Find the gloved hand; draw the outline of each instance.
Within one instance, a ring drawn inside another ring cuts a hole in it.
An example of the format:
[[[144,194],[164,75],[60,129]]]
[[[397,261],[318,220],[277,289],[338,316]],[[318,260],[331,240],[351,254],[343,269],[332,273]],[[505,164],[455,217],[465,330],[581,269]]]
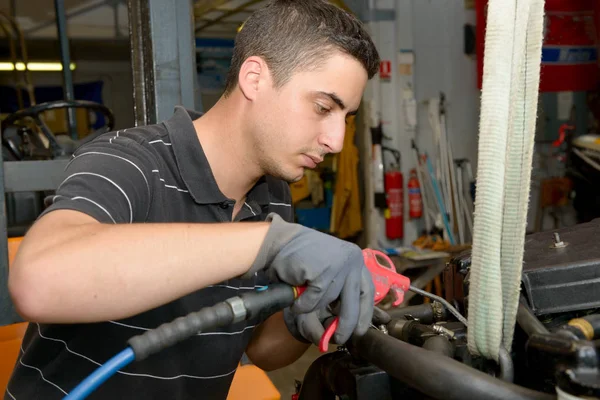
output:
[[[295,286],[307,286],[305,292],[296,300],[291,309],[294,314],[306,314],[315,310],[324,309],[331,303],[339,299],[339,325],[332,339],[337,344],[345,343],[352,334],[363,335],[370,326],[374,302],[374,287],[370,274],[365,265],[362,251],[357,245],[297,224],[284,221],[279,215],[272,213],[266,218],[271,225],[252,267],[242,278],[250,278],[257,270],[264,270],[270,280],[283,282]],[[311,330],[310,338],[317,334]]]
[[[298,341],[306,343],[311,343],[318,346],[321,338],[324,334],[325,329],[333,322],[335,315],[327,309],[321,309],[313,311],[309,313],[296,314],[289,308],[285,308],[283,312],[284,321],[288,330]],[[377,307],[373,308],[372,324],[377,325],[386,325],[391,321],[391,317],[384,311]],[[344,343],[335,343],[339,345]]]

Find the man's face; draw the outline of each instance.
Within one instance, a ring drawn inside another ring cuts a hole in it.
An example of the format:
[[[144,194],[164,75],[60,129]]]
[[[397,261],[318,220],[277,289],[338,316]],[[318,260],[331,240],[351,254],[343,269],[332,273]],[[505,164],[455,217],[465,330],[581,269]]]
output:
[[[362,64],[355,59],[342,53],[333,52],[330,57],[319,69],[295,73],[285,85],[277,89],[272,86],[272,81],[263,83],[252,109],[252,128],[250,133],[257,159],[263,171],[267,174],[292,182],[300,180],[303,176],[305,168],[314,168],[329,153],[339,153],[342,149],[347,117],[357,111],[368,79],[367,74]]]

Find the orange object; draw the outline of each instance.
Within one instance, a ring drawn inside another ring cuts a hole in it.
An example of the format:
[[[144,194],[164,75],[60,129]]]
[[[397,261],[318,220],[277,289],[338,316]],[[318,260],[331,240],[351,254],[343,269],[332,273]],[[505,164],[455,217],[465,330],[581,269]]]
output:
[[[542,180],[541,185],[540,206],[541,208],[552,207],[559,207],[566,206],[570,200],[570,194],[572,190],[572,182],[569,178],[563,177],[555,177]]]
[[[20,351],[20,346],[28,324],[26,323],[19,323],[0,327],[0,393],[4,393]],[[9,238],[8,244],[9,267],[12,263],[23,238]]]
[[[228,395],[227,400],[281,400],[281,395],[263,370],[253,365],[243,365],[238,368],[234,376],[232,384]]]
[[[9,238],[8,241],[8,247],[9,267],[12,263],[17,253],[19,247],[23,239],[22,237],[17,237],[13,238]]]

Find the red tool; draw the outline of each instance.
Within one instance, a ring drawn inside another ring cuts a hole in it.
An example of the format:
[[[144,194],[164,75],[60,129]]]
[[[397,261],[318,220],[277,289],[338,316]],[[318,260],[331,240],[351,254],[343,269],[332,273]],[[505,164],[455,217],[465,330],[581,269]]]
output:
[[[410,279],[396,272],[395,266],[388,256],[382,252],[370,249],[364,249],[363,254],[366,266],[371,274],[375,288],[374,304],[378,304],[386,297],[391,289],[395,296],[394,306],[400,305],[404,299],[404,293],[409,290],[410,284]],[[329,342],[338,326],[339,321],[339,317],[336,317],[333,322],[326,330],[319,343],[319,348],[321,352],[326,352],[328,349]],[[379,263],[376,256],[379,256],[387,262],[387,266]],[[305,290],[304,286],[303,288],[297,288],[299,296]]]

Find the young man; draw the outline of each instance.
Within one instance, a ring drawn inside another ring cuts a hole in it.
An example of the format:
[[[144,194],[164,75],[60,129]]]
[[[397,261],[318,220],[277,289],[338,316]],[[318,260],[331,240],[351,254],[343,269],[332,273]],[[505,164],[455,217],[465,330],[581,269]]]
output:
[[[5,399],[58,399],[125,346],[128,338],[181,316],[276,280],[293,285],[307,284],[309,288],[285,314],[278,313],[263,321],[246,321],[212,332],[204,332],[122,370],[97,389],[90,398],[197,399],[225,399],[241,355],[245,352],[256,365],[269,371],[293,362],[322,335],[326,306],[340,299],[340,324],[334,340],[338,344],[367,331],[373,311],[373,286],[358,246],[293,223],[288,182],[298,181],[306,168],[314,168],[326,154],[341,151],[346,118],[357,111],[367,81],[378,71],[379,57],[370,37],[355,18],[323,0],[275,0],[252,15],[238,35],[226,91],[218,103],[203,116],[177,106],[172,118],[162,123],[109,133],[78,149],[51,204],[27,234],[10,272],[9,286],[16,308],[30,324]]]

